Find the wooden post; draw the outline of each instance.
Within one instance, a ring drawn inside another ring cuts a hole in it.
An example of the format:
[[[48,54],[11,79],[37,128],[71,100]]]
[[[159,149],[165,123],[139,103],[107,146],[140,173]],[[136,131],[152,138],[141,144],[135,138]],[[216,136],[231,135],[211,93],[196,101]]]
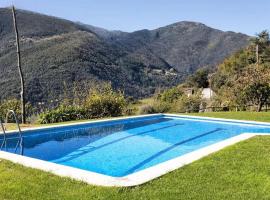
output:
[[[256,63],[258,67],[259,64],[259,45],[257,43],[256,48]]]
[[[17,64],[20,78],[21,88],[21,93],[20,91],[21,99],[21,105],[22,119],[22,123],[26,123],[25,103],[25,95],[24,82],[24,78],[21,66],[21,59],[20,48],[19,37],[17,25],[16,14],[15,8],[16,7],[12,6],[13,20],[15,34],[16,38],[17,52]]]

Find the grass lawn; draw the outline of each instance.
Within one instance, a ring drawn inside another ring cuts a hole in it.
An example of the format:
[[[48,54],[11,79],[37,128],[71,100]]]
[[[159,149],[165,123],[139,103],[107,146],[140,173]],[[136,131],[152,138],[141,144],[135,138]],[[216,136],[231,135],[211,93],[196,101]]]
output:
[[[219,200],[226,199],[234,200],[259,199],[270,199],[270,172],[269,168],[270,164],[270,137],[266,136],[258,136],[249,140],[237,144],[170,173],[150,182],[140,186],[129,188],[118,188],[96,187],[79,182],[49,174],[41,171],[23,167],[4,160],[0,161],[0,199],[8,199],[12,200],[17,199],[74,199],[78,200],[89,199],[183,199],[197,199],[201,200],[206,199],[215,199]]]
[[[41,171],[24,167],[4,160],[0,160],[0,200],[31,199],[79,199],[155,199],[197,199],[201,200],[206,199],[216,199],[220,200],[225,199],[236,200],[245,199],[270,199],[270,136],[258,136],[251,139],[232,146],[170,173],[152,181],[140,186],[129,188],[112,188],[91,186],[68,178],[63,178]],[[263,121],[270,122],[270,113],[232,112],[219,112],[217,113],[203,113],[191,114],[201,116],[248,120]]]

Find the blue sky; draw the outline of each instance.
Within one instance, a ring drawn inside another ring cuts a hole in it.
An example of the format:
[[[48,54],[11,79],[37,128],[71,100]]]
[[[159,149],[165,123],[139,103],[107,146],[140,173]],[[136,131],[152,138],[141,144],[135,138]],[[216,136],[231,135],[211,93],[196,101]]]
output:
[[[176,22],[185,20],[201,22],[209,26],[226,31],[230,30],[237,32],[242,32],[250,35],[254,35],[259,32],[265,29],[270,30],[270,0],[0,0],[0,7],[5,7],[13,4],[19,8],[34,11],[67,19],[74,21],[78,21],[112,30],[132,31],[142,29],[153,29]]]

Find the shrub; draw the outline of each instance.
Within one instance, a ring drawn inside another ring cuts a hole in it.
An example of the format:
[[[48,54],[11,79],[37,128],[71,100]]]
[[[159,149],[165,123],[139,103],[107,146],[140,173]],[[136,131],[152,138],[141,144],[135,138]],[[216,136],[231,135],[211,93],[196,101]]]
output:
[[[17,115],[18,120],[21,120],[21,102],[19,100],[15,99],[9,99],[11,100],[6,100],[0,103],[0,119],[5,120],[6,120],[6,115],[9,110],[14,110]],[[33,108],[32,108],[31,104],[27,103],[26,106],[26,117],[27,117],[31,116],[33,112]],[[10,116],[8,120],[10,122],[15,122],[13,116]]]
[[[155,110],[153,106],[151,105],[144,105],[140,107],[139,110],[139,114],[151,114],[155,113]]]
[[[114,117],[122,115],[125,110],[126,106],[126,102],[124,96],[121,92],[114,92],[109,84],[104,87],[104,88],[92,90],[84,101],[82,105],[74,106],[69,105],[69,106],[65,103],[59,106],[58,108],[41,113],[39,117],[39,122],[43,124],[48,123],[52,123],[68,121],[75,120],[84,119],[88,119],[106,117]]]
[[[171,103],[161,101],[157,100],[155,101],[154,101],[153,105],[154,113],[163,113],[168,112],[171,108]]]
[[[53,110],[50,110],[40,114],[39,117],[39,123],[43,124],[61,122],[75,120],[84,119],[86,114],[85,110],[79,107],[71,106],[67,106],[61,105],[61,106]]]
[[[91,91],[86,99],[84,106],[86,110],[88,118],[111,117],[121,116],[126,106],[126,101],[123,94],[120,92],[114,92],[109,84],[106,87],[100,90],[94,89],[96,90]]]
[[[161,93],[159,98],[161,101],[171,103],[179,99],[183,94],[183,90],[179,87],[173,87],[173,88],[166,90],[162,93]]]
[[[183,95],[175,104],[175,110],[178,112],[199,112],[200,108],[200,105],[202,101],[200,96],[198,95],[191,96],[189,97],[185,95]]]
[[[169,111],[170,109],[170,105],[172,104],[165,102],[161,101],[157,99],[156,98],[152,104],[150,104],[144,105],[140,107],[139,113],[142,114],[147,114],[160,113],[164,113]]]
[[[126,115],[129,116],[132,115],[136,115],[134,114],[138,113],[139,110],[138,107],[133,106],[129,106],[125,108],[123,112],[125,116]]]

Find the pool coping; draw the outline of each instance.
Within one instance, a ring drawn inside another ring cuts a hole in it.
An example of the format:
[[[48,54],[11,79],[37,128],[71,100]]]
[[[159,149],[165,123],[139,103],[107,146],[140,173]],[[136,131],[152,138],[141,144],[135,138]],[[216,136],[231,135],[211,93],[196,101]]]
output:
[[[73,126],[80,125],[90,124],[100,122],[112,121],[116,121],[125,119],[134,118],[134,119],[139,118],[155,116],[164,116],[164,114],[158,113],[156,114],[140,115],[130,116],[118,117],[103,119],[98,119],[86,121],[78,122],[73,122],[69,123],[61,124],[60,125],[56,124],[48,126],[42,126],[34,127],[22,128],[21,130],[22,132],[38,130],[43,129],[51,129],[61,127]],[[7,135],[8,134],[16,133],[18,131],[16,130],[9,130],[11,131],[6,131]]]
[[[20,164],[24,166],[41,170],[57,175],[64,177],[68,177],[80,181],[82,181],[89,184],[101,186],[107,186],[126,187],[140,185],[154,179],[159,177],[167,173],[182,167],[215,152],[216,152],[226,147],[248,139],[258,135],[266,135],[266,133],[244,133],[208,146],[202,148],[156,165],[134,173],[123,177],[114,177],[101,174],[72,167],[62,165],[50,162],[28,157],[6,152],[0,150],[0,158],[8,160],[15,163]],[[270,125],[270,123],[253,121],[239,120],[205,117],[192,116],[172,114],[155,114],[151,115],[143,115],[137,116],[123,117],[115,119],[108,119],[74,123],[62,125],[56,125],[52,127],[60,127],[73,125],[80,124],[89,124],[104,121],[108,121],[142,117],[155,116],[160,116],[158,115],[173,117],[180,117],[200,119],[208,120],[226,121],[239,123],[243,122],[246,123],[250,123],[260,125]],[[38,130],[43,128],[37,127],[36,128],[24,129],[24,131],[31,130]],[[45,127],[48,128],[53,128],[51,127]]]

